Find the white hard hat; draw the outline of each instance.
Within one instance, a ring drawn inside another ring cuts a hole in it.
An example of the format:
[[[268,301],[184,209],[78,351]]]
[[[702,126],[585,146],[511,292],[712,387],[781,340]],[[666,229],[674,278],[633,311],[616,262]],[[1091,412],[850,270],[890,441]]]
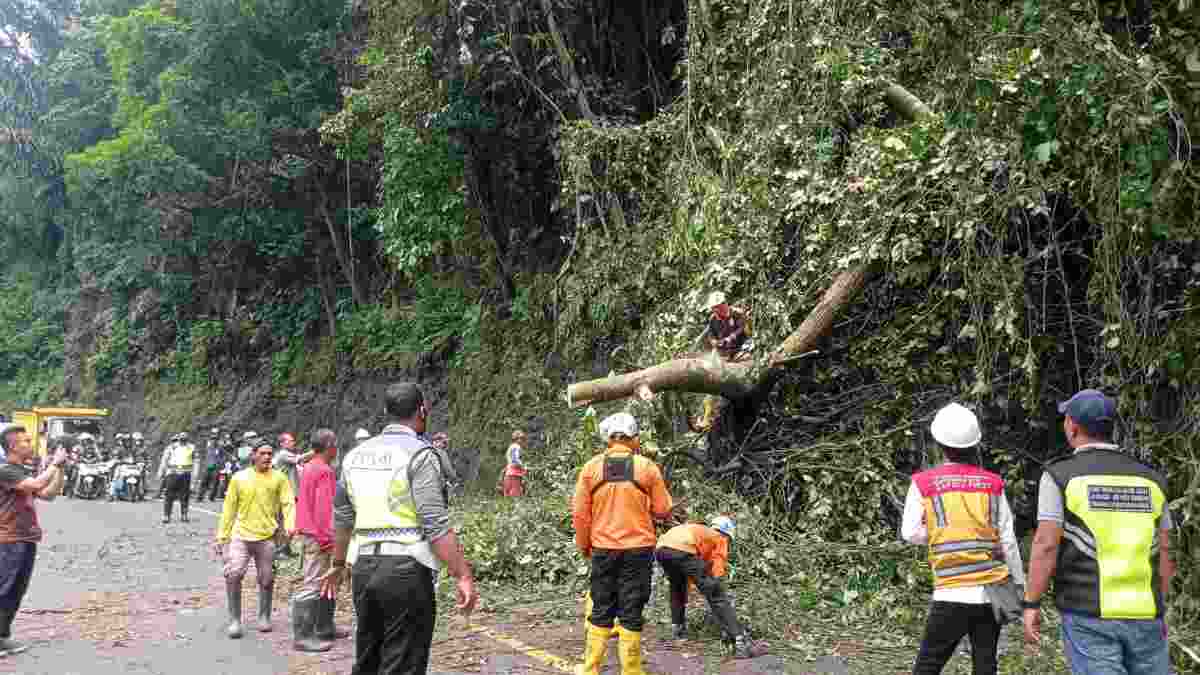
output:
[[[935,440],[942,445],[953,448],[969,448],[979,443],[981,439],[981,432],[977,417],[973,412],[957,403],[951,403],[938,411],[930,427],[931,432]]]
[[[710,527],[715,530],[732,538],[735,536],[736,528],[736,523],[733,518],[726,516],[716,516],[710,523]]]
[[[608,439],[615,435],[623,435],[629,437],[639,436],[639,431],[638,424],[635,418],[630,414],[626,412],[619,412],[604,419],[599,425],[599,431],[602,437]]]
[[[78,439],[80,441],[91,440],[95,441],[95,437],[91,434],[87,432],[79,434]]]
[[[363,428],[359,428],[355,433],[355,440],[363,440],[371,437],[370,432]]]
[[[242,441],[247,441],[258,437],[257,432],[253,431],[246,431],[242,436]]]
[[[715,291],[710,293],[704,305],[704,309],[710,310],[717,306],[726,303],[726,297],[724,293],[719,291]]]
[[[144,438],[143,434],[140,432],[133,432],[132,437],[135,440],[143,440]]]

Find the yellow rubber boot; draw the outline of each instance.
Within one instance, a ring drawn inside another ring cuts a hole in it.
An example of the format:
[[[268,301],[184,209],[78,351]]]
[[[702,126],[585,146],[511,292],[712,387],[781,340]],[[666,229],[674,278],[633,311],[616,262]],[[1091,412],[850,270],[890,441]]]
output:
[[[633,631],[622,627],[617,629],[619,637],[618,653],[620,658],[622,675],[648,675],[643,669],[641,641],[642,635],[640,631]]]
[[[575,667],[574,671],[575,675],[600,675],[600,671],[604,665],[607,653],[607,643],[614,630],[595,626],[585,621],[587,629],[584,659],[584,664]]]
[[[590,618],[593,608],[593,603],[590,591],[585,595],[584,620],[585,628],[591,629],[592,625],[590,622]],[[614,626],[619,628],[619,619],[614,621]],[[615,636],[615,630],[610,632],[610,637]]]

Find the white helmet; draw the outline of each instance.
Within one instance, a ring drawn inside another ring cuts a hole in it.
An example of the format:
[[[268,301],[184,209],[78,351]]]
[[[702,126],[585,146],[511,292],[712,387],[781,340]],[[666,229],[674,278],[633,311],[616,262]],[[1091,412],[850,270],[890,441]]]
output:
[[[242,436],[242,441],[247,442],[258,437],[257,432],[253,431],[246,431]]]
[[[954,448],[969,448],[979,443],[981,439],[981,432],[977,417],[973,412],[957,403],[951,403],[938,411],[930,427],[932,435],[937,442],[944,446]]]
[[[726,297],[724,293],[719,291],[715,291],[710,293],[705,303],[704,308],[706,310],[712,310],[713,308],[726,302]]]
[[[370,438],[371,436],[370,432],[363,428],[359,428],[355,433],[354,440],[364,440]]]
[[[711,520],[710,525],[711,528],[731,538],[735,537],[736,527],[736,523],[733,518],[726,516],[717,516]]]
[[[630,414],[626,412],[619,412],[604,419],[599,425],[599,431],[602,437],[607,440],[616,435],[623,435],[629,437],[634,437],[639,435],[639,428],[636,419]]]
[[[78,436],[78,440],[81,442],[89,440],[94,441],[96,440],[94,436],[87,432],[83,432]]]

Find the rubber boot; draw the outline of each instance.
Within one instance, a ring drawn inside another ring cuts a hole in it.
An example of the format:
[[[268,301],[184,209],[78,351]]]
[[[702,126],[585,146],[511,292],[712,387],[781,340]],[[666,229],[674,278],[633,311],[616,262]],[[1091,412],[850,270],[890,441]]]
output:
[[[734,657],[738,659],[749,659],[759,657],[768,654],[768,648],[761,643],[753,641],[746,632],[736,637],[734,648]]]
[[[614,634],[614,629],[598,627],[586,622],[587,631],[583,664],[574,669],[574,675],[599,675],[601,670],[604,666],[607,654],[607,645],[609,638]]]
[[[273,586],[266,588],[260,588],[258,597],[259,603],[257,630],[264,633],[272,631],[271,620],[271,616],[273,597]]]
[[[188,510],[186,506],[181,508],[181,516],[180,520],[184,523],[188,523],[189,521]]]
[[[316,613],[315,634],[318,639],[328,641],[347,638],[351,633],[345,629],[338,629],[335,622],[336,601],[325,598],[321,598],[316,601]]]
[[[227,628],[227,634],[229,638],[234,639],[242,638],[243,632],[241,620],[242,612],[242,585],[241,580],[233,581],[226,580],[227,601],[230,623]]]
[[[317,616],[317,606],[318,600],[312,599],[292,602],[293,645],[295,649],[302,652],[322,652],[327,651],[332,647],[331,643],[318,640],[313,633]]]
[[[27,646],[11,639],[11,628],[16,612],[9,610],[0,610],[0,644],[0,657],[19,654],[27,650]]]
[[[621,664],[621,675],[647,675],[643,668],[643,658],[641,644],[642,635],[640,631],[635,631],[622,627],[617,628],[619,638],[618,651]]]

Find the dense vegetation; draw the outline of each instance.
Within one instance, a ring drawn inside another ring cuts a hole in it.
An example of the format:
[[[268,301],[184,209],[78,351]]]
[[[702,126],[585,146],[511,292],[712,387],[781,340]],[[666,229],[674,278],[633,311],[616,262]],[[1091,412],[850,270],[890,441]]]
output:
[[[8,407],[53,399],[109,400],[130,389],[190,401],[188,414],[204,416],[232,382],[264,378],[277,396],[375,373],[430,367],[450,378],[452,435],[462,446],[493,447],[515,424],[537,427],[546,500],[498,521],[500,531],[544,528],[545,549],[475,551],[499,577],[524,574],[520,561],[570,553],[554,506],[591,441],[561,397],[567,383],[651,365],[692,349],[702,296],[719,288],[750,309],[762,353],[793,332],[837,274],[866,269],[863,290],[842,310],[818,357],[797,364],[749,409],[733,405],[707,438],[687,432],[699,397],[671,391],[636,407],[660,452],[701,511],[734,505],[760,526],[749,578],[778,579],[811,549],[814,563],[888,583],[919,578],[912,553],[893,550],[896,504],[911,470],[933,460],[924,428],[934,410],[952,398],[969,402],[985,420],[986,462],[1004,472],[1026,524],[1041,464],[1064,449],[1053,403],[1084,386],[1103,386],[1121,397],[1122,442],[1170,476],[1180,569],[1171,620],[1186,636],[1200,621],[1196,485],[1200,478],[1200,171],[1200,10],[1192,0],[1015,0],[1002,2],[797,0],[630,2],[381,0],[343,5],[292,0],[160,3],[2,1],[0,236],[6,246],[0,301],[0,396]],[[562,557],[536,574],[571,575],[575,564]]]

